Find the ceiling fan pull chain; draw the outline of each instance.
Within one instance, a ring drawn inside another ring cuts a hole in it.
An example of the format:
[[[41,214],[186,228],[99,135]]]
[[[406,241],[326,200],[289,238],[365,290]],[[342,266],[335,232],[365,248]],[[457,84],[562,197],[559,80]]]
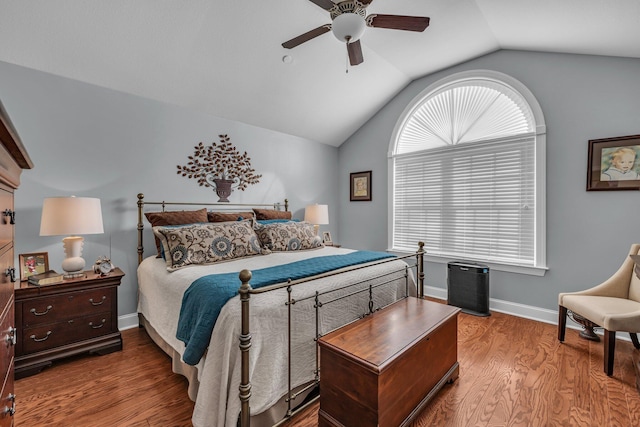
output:
[[[347,51],[346,60],[346,68],[345,73],[348,74],[349,70],[349,58],[348,53]]]
[[[348,74],[349,70],[349,65],[350,61],[349,54],[349,50],[348,45],[351,38],[351,36],[347,35],[345,38],[345,45],[347,53],[346,58],[346,74]]]

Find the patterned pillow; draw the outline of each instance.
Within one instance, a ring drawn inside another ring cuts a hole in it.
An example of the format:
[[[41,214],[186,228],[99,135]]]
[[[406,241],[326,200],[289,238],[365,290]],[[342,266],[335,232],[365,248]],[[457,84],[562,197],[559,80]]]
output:
[[[207,211],[205,207],[201,209],[192,211],[177,211],[155,212],[148,212],[144,214],[152,227],[175,225],[180,225],[207,222]],[[161,244],[156,236],[155,243],[156,241],[157,257],[161,257]]]
[[[254,226],[259,239],[264,248],[274,251],[290,251],[320,248],[324,246],[321,237],[315,234],[314,225],[304,222],[291,222],[264,224],[257,222]]]
[[[240,219],[253,219],[255,214],[251,211],[252,212],[207,212],[208,222],[217,222],[236,221]]]
[[[255,213],[256,219],[260,220],[281,219],[291,219],[293,214],[289,211],[280,211],[272,209],[262,209],[252,208]]]
[[[250,220],[232,222],[195,224],[178,227],[173,226],[153,228],[154,233],[162,243],[168,271],[173,271],[189,265],[200,264],[208,264],[247,256],[256,255],[263,253],[258,239]]]

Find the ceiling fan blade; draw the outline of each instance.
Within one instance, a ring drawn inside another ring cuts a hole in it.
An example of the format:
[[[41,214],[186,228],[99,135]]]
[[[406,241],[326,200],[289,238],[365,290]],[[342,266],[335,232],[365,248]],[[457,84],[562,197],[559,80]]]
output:
[[[329,10],[335,6],[335,2],[334,4],[331,0],[309,0],[318,6],[326,10]]]
[[[331,30],[331,24],[326,24],[316,28],[281,44],[285,48],[290,49],[310,40]]]
[[[351,43],[347,43],[348,57],[349,55],[350,65],[355,66],[361,64],[363,61],[363,57],[361,45],[359,40]]]
[[[365,6],[367,6],[374,0],[359,0],[359,2]]]
[[[370,14],[366,19],[367,24],[369,27],[393,29],[410,31],[423,32],[428,26],[430,21],[429,17],[406,16],[398,15]]]

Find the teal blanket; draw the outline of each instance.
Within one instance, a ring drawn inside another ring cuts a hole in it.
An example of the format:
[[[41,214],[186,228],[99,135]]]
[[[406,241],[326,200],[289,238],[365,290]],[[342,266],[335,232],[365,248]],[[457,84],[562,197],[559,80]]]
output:
[[[194,281],[187,290],[183,297],[176,338],[185,343],[186,347],[183,357],[184,362],[191,365],[197,365],[209,344],[214,325],[224,304],[238,293],[240,283],[237,272],[232,273],[214,274],[201,277]],[[364,251],[358,251],[347,254],[318,257],[277,266],[252,271],[251,287],[255,289],[270,285],[303,278],[350,266],[393,257],[394,255],[382,252]]]

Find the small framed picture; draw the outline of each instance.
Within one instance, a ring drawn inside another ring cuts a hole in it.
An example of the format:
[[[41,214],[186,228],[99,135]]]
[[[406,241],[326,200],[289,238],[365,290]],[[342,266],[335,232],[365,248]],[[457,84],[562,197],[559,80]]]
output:
[[[364,172],[358,172],[350,174],[350,201],[372,201],[372,185],[371,181],[372,171],[366,171]]]
[[[330,232],[326,231],[324,232],[323,233],[323,243],[327,246],[332,246],[333,244],[333,243]]]
[[[30,276],[43,273],[49,270],[48,256],[48,252],[40,252],[36,253],[19,254],[20,276],[20,281],[26,281]]]
[[[640,190],[640,135],[627,136],[601,139],[589,140],[587,183],[587,191],[618,190]]]

